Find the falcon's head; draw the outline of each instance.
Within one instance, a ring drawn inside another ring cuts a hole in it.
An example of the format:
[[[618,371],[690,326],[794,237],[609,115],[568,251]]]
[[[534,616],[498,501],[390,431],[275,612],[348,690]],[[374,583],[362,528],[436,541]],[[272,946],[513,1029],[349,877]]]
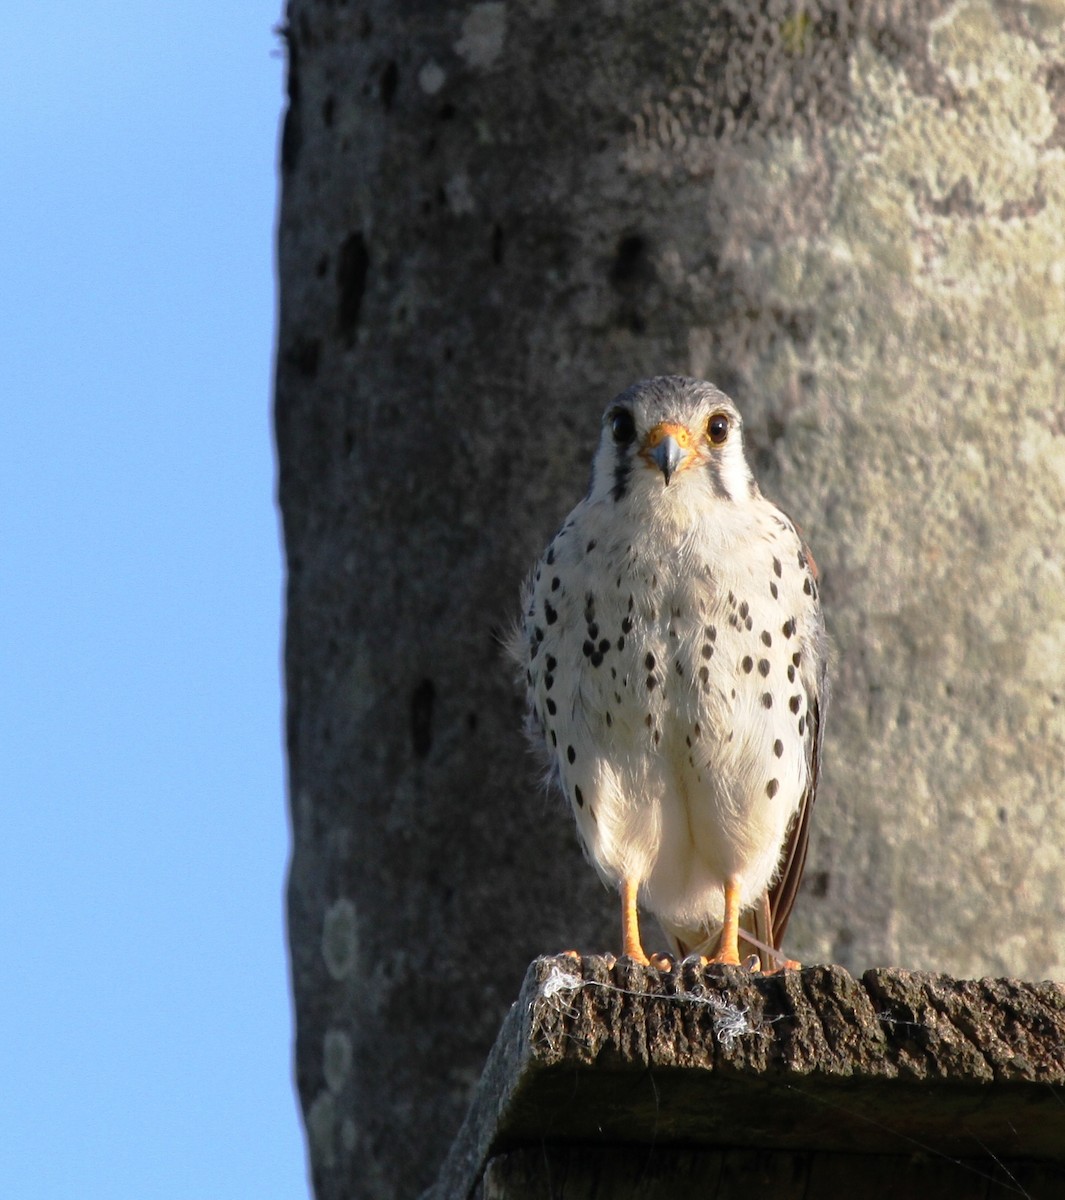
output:
[[[655,502],[669,498],[688,503],[701,503],[716,500],[740,503],[759,494],[743,452],[741,416],[730,398],[710,383],[682,377],[664,376],[637,383],[620,394],[608,407],[604,415],[600,441],[594,462],[591,496],[596,500]]]

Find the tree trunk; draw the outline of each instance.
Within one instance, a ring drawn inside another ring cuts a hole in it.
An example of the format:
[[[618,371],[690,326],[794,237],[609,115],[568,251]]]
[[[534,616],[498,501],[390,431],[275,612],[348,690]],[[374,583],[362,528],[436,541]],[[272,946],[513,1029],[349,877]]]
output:
[[[289,105],[283,133],[276,417],[288,579],[287,727],[294,848],[288,893],[299,1081],[318,1198],[409,1196],[433,1178],[499,1023],[533,955],[569,947],[618,950],[615,904],[581,860],[568,814],[540,789],[520,735],[520,700],[499,643],[516,614],[521,577],[583,489],[602,407],[625,384],[654,373],[710,377],[740,403],[762,487],[793,514],[816,552],[836,659],[822,783],[805,886],[791,926],[789,951],[809,961],[1015,975],[1065,974],[1065,579],[1065,349],[1065,41],[1060,4],[687,2],[514,0],[471,4],[289,0]]]

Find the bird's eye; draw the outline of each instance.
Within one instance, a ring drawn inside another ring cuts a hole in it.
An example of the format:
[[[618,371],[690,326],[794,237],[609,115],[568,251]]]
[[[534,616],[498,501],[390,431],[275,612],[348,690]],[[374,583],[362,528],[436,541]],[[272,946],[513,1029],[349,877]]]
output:
[[[728,436],[730,424],[727,414],[723,413],[716,413],[710,417],[707,426],[707,435],[712,445],[719,446],[725,442]]]
[[[611,417],[611,428],[614,441],[619,444],[628,444],[634,440],[636,432],[634,420],[631,413],[626,409],[618,409]]]

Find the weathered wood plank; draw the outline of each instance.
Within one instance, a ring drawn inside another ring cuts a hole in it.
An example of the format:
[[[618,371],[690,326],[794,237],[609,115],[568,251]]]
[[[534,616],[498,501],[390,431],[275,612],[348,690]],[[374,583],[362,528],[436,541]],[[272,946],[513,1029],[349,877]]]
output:
[[[596,1147],[683,1147],[752,1152],[766,1169],[793,1171],[797,1152],[820,1197],[869,1177],[863,1200],[879,1195],[880,1178],[869,1156],[890,1156],[895,1184],[913,1170],[932,1181],[942,1171],[956,1179],[950,1195],[985,1195],[997,1175],[1008,1191],[1011,1165],[1029,1160],[1065,1194],[1065,992],[1059,984],[998,980],[960,981],[944,976],[875,969],[857,980],[839,967],[817,967],[762,978],[738,969],[683,964],[668,975],[607,959],[542,958],[532,963],[518,1001],[504,1023],[464,1127],[430,1195],[436,1200],[469,1196],[490,1157],[496,1160],[483,1185],[524,1168],[502,1162],[508,1151],[528,1145],[570,1161],[565,1143]],[[711,1153],[702,1166],[720,1173],[719,1193],[726,1196],[730,1167]],[[679,1156],[677,1170],[696,1169]]]

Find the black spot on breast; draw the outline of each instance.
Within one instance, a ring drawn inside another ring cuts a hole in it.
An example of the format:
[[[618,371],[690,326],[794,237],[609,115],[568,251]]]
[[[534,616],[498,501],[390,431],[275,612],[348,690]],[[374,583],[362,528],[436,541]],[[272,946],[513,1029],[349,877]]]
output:
[[[549,672],[544,675],[544,685],[545,691],[549,691],[553,687],[554,677],[552,673]]]
[[[650,671],[654,669],[655,665],[655,658],[653,653],[648,652],[645,658],[645,668]]]
[[[683,676],[683,665],[679,659],[675,661],[675,667],[677,674]]]
[[[575,785],[574,790],[574,796],[578,807],[583,807],[584,803],[583,795],[581,789],[578,785]]]
[[[778,578],[782,577],[782,565],[780,559],[774,556],[772,562],[774,573]]]
[[[753,670],[754,662],[752,657],[748,655],[741,660],[741,667],[745,673],[749,673]]]
[[[597,543],[596,539],[590,539],[586,546],[586,553],[589,553],[596,547]]]
[[[768,660],[763,658],[759,660],[758,667],[759,673],[764,677],[768,676],[770,669],[770,664]]]
[[[413,752],[416,758],[423,759],[428,755],[432,744],[432,723],[435,700],[435,687],[431,679],[425,678],[413,690],[410,701],[410,733]]]
[[[699,678],[705,689],[708,690],[709,684],[708,685],[709,674],[708,669],[705,665],[699,668]]]
[[[802,699],[800,695],[793,695],[789,701],[789,707],[793,714],[799,713],[802,702]]]
[[[559,577],[556,576],[552,578],[550,587],[552,592],[557,591],[560,587],[561,582]]]
[[[702,657],[708,660],[713,657],[714,647],[708,643],[704,643],[701,649]]]
[[[766,647],[770,647],[772,644],[772,639],[771,634],[767,631],[763,631],[761,634],[761,641]]]
[[[740,618],[745,620],[749,614],[749,604],[745,601],[739,605],[739,614]]]
[[[566,753],[568,761],[571,765],[575,762],[576,754],[575,749],[572,745],[568,745]]]
[[[782,627],[782,632],[785,638],[789,638],[792,637],[796,629],[796,623],[795,618],[792,617],[787,620]]]
[[[710,642],[716,642],[717,634],[716,626],[712,625],[707,626],[705,631],[707,637]]]
[[[593,621],[589,623],[587,628],[588,636],[593,639],[597,638],[599,630],[596,622]]]
[[[553,544],[548,548],[544,562],[548,565],[553,565],[555,561],[555,549]]]
[[[771,799],[776,795],[779,789],[779,781],[776,779],[770,779],[766,786],[766,794]]]
[[[557,714],[557,705],[553,698],[547,698],[546,703],[546,707],[549,714],[553,716]]]
[[[544,605],[544,612],[546,621],[548,625],[554,624],[557,620],[558,614],[554,607],[545,598]]]
[[[797,668],[800,664],[801,658],[801,652],[795,652],[792,657],[792,662]]]
[[[783,756],[783,743],[781,739],[776,739],[774,742],[773,749],[774,755],[779,758]]]
[[[545,658],[545,669],[549,672],[554,671],[557,666],[557,661],[555,657],[549,654]]]
[[[803,589],[804,593],[809,596],[812,596],[813,592],[812,584],[810,578],[808,577],[804,580]]]
[[[621,628],[623,634],[627,634],[631,632],[633,622],[630,617],[626,616],[622,621]]]
[[[767,692],[762,694],[761,701],[763,706],[767,709],[771,708],[773,704],[773,698],[771,693]]]
[[[652,675],[648,675],[646,679],[646,686],[649,691],[653,690],[657,683],[656,677]]]
[[[776,582],[770,581],[770,589],[771,595],[773,599],[778,599],[778,588]]]
[[[794,682],[796,677],[796,671],[793,665],[789,664],[787,671],[788,682]]]
[[[624,650],[625,640],[624,636],[619,636],[616,643],[616,647],[618,651]]]

